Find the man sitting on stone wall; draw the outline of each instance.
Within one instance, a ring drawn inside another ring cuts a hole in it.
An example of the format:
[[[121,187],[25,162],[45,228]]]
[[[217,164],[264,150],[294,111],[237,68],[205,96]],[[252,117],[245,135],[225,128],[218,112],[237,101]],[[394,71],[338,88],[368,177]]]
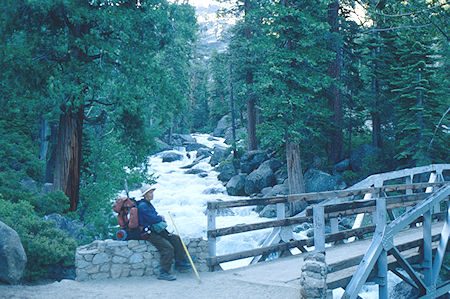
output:
[[[175,269],[180,270],[186,270],[190,268],[189,264],[186,263],[186,255],[183,249],[180,237],[178,235],[169,233],[166,229],[167,225],[163,216],[159,216],[151,202],[153,198],[153,193],[155,189],[147,185],[141,189],[144,200],[141,200],[138,206],[139,225],[143,227],[149,234],[148,239],[158,250],[160,254],[160,275],[156,278],[163,280],[175,280],[176,276],[170,273],[173,260],[175,257]]]

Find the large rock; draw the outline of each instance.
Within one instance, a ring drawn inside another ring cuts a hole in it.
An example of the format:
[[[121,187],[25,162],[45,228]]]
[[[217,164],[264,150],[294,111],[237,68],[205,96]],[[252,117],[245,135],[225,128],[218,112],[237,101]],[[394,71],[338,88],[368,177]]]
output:
[[[222,168],[218,176],[218,179],[223,182],[227,182],[228,181],[235,175],[236,175],[236,171],[233,165],[231,164],[225,164]]]
[[[187,142],[182,145],[186,148],[187,153],[188,152],[192,151],[196,151],[202,148],[206,148],[207,150],[207,146],[206,145],[194,142]]]
[[[53,221],[54,223],[55,228],[65,232],[70,237],[81,241],[85,238],[83,228],[84,228],[81,222],[73,220],[69,218],[56,213],[52,213],[43,217],[43,220],[48,221]]]
[[[263,188],[275,185],[276,183],[276,179],[273,171],[270,166],[270,161],[267,161],[262,164],[255,170],[248,175],[246,179],[245,186],[245,194],[249,195],[260,192]]]
[[[375,157],[379,153],[379,149],[370,145],[366,144],[360,146],[355,149],[351,155],[350,160],[350,165],[352,170],[356,172],[357,172],[361,171],[363,164],[365,160],[371,157]]]
[[[268,156],[266,151],[260,150],[254,150],[256,151],[251,151],[246,153],[242,156],[240,161],[241,163],[241,172],[244,173],[250,173],[259,167],[264,161],[268,159]]]
[[[162,154],[161,152],[162,162],[171,162],[181,160],[185,157],[183,155],[175,152],[163,152]]]
[[[163,141],[158,138],[155,138],[156,148],[157,148],[155,152],[167,151],[172,149],[172,147]]]
[[[175,146],[183,146],[184,143],[194,143],[197,141],[191,135],[183,134],[174,134],[173,133],[172,138],[171,142],[168,135],[165,136],[165,139],[168,144]]]
[[[8,283],[13,284],[17,283],[23,275],[27,261],[27,257],[17,232],[2,222],[0,220],[0,280]]]
[[[25,190],[32,193],[36,193],[37,191],[37,185],[35,181],[33,179],[29,178],[23,178],[20,183],[21,185],[24,189]]]
[[[345,171],[350,169],[350,159],[346,159],[336,164],[333,169],[333,173],[341,173]]]
[[[345,183],[341,182],[338,178],[322,171],[313,169],[309,169],[304,176],[305,186],[306,192],[316,192],[345,189]]]
[[[236,196],[240,196],[245,195],[245,183],[247,175],[243,174],[239,174],[231,178],[228,182],[226,186],[227,192],[229,195]]]
[[[231,127],[231,120],[230,116],[226,115],[219,120],[219,121],[216,127],[213,132],[213,135],[217,137],[224,137],[227,130],[227,129]]]
[[[226,148],[221,146],[215,145],[213,149],[213,153],[210,160],[210,165],[215,166],[219,164],[225,157]]]
[[[279,184],[272,187],[263,188],[265,189],[265,192],[263,194],[264,197],[271,197],[279,195],[288,195],[289,193],[289,187],[288,180],[285,180],[283,184]]]
[[[210,149],[208,148],[199,148],[197,151],[196,160],[201,159],[208,157],[210,157],[212,154]]]

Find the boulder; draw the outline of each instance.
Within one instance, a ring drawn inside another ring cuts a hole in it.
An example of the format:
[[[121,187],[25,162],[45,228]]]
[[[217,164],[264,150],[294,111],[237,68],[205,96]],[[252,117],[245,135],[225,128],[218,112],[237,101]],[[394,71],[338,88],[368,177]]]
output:
[[[260,192],[263,188],[275,185],[276,183],[275,175],[270,166],[270,161],[267,161],[262,164],[255,170],[248,175],[246,179],[245,186],[245,194],[249,195]]]
[[[366,159],[370,157],[375,156],[379,153],[379,149],[368,144],[364,144],[356,148],[353,152],[350,159],[350,165],[352,170],[356,172],[362,171],[361,170],[365,159]]]
[[[173,134],[172,138],[175,142],[176,139],[176,143],[180,145],[182,145],[185,143],[194,143],[196,142],[195,137],[194,139],[191,135],[185,134]]]
[[[0,221],[0,280],[12,284],[14,284],[19,282],[23,275],[27,261],[27,257],[19,237],[16,231],[15,231],[4,223]]]
[[[187,142],[182,145],[186,148],[187,153],[188,152],[192,151],[196,151],[202,148],[207,148],[207,146],[206,145],[194,142]]]
[[[335,190],[345,189],[345,183],[341,182],[339,178],[331,175],[322,171],[313,169],[309,169],[304,176],[305,186],[306,192],[315,192]]]
[[[199,169],[191,169],[185,172],[187,174],[192,174],[196,175],[205,174],[206,172],[205,170]]]
[[[350,169],[350,159],[346,159],[336,164],[333,169],[333,173],[341,173],[345,171]]]
[[[213,135],[217,137],[224,137],[225,135],[226,130],[231,127],[231,120],[230,116],[226,115],[222,117],[217,124],[217,125],[213,132]]]
[[[264,197],[271,197],[279,195],[288,195],[289,193],[289,187],[288,180],[285,180],[283,184],[279,184],[274,186],[268,190],[267,190],[265,195],[263,192]]]
[[[162,154],[161,152],[162,162],[171,162],[181,160],[184,158],[184,155],[174,152],[163,152]]]
[[[232,177],[228,182],[226,186],[227,192],[229,195],[236,196],[240,196],[245,195],[245,183],[247,175],[243,174],[239,174]]]
[[[43,217],[43,220],[48,221],[53,221],[54,223],[54,227],[60,230],[65,232],[70,237],[80,241],[84,239],[85,238],[84,233],[84,227],[81,222],[74,220],[56,213],[52,213]]]
[[[260,150],[254,150],[256,151],[251,151],[244,154],[241,158],[240,163],[241,161],[241,166],[240,168],[242,173],[250,173],[259,167],[264,161],[268,159],[268,156],[266,151]]]
[[[225,164],[222,168],[218,176],[218,179],[223,182],[226,182],[230,180],[236,173],[234,166],[231,164]]]
[[[224,135],[225,143],[230,144],[232,144],[233,140],[232,127],[230,126],[231,127],[227,129]],[[247,131],[243,128],[238,128],[240,129],[236,129],[236,141],[238,141],[240,140],[239,136],[245,136],[246,132]]]
[[[225,148],[221,146],[215,145],[213,149],[213,153],[210,160],[210,165],[215,166],[219,164],[224,158],[225,156],[226,148]]]
[[[391,298],[401,299],[418,298],[420,294],[418,289],[414,288],[407,283],[403,281],[402,281],[397,284],[394,287],[391,294],[390,295]]]
[[[202,159],[208,157],[210,157],[212,154],[210,149],[205,147],[201,148],[200,147],[197,151],[196,160],[198,159]]]
[[[20,183],[24,190],[25,190],[32,193],[36,193],[37,191],[37,185],[35,181],[33,179],[29,178],[23,178]]]
[[[158,138],[155,138],[156,148],[157,148],[155,152],[167,151],[172,149],[172,147],[163,141]]]
[[[51,183],[46,183],[42,186],[41,193],[43,194],[47,194],[51,193],[53,188],[53,184]]]
[[[213,188],[208,188],[203,191],[202,194],[224,194],[227,192],[222,188],[217,188],[211,187]]]

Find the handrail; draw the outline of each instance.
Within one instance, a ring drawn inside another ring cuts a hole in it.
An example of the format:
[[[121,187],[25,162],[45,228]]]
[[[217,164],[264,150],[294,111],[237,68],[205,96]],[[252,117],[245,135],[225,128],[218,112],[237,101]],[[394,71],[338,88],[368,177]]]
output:
[[[365,179],[347,189],[355,189],[366,188],[372,186],[375,182],[391,180],[418,174],[430,172],[435,172],[441,175],[444,170],[450,170],[450,164],[430,164],[432,165],[411,168],[405,169],[384,173],[371,175]]]
[[[319,202],[324,199],[331,198],[342,198],[363,195],[370,193],[390,192],[421,189],[429,187],[437,187],[442,186],[446,182],[441,182],[437,183],[425,183],[403,184],[391,185],[376,187],[370,187],[358,189],[351,189],[328,191],[305,193],[280,196],[260,198],[254,198],[225,201],[209,201],[207,204],[207,210],[215,210],[227,208],[252,206],[259,205],[265,205],[281,203],[290,203],[300,201],[307,201],[307,203],[314,204]]]

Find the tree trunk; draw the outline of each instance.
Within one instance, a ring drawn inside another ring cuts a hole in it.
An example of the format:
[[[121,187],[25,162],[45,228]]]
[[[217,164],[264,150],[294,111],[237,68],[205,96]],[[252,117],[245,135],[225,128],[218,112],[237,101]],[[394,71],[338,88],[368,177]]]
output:
[[[328,75],[335,80],[331,85],[328,90],[329,105],[333,113],[331,120],[332,123],[330,140],[328,147],[329,158],[332,163],[337,163],[343,159],[343,129],[342,93],[337,83],[340,81],[341,76],[342,54],[341,44],[339,39],[336,35],[329,39],[329,49],[336,53],[336,57],[330,64],[328,68]],[[330,26],[330,32],[335,35],[339,33],[339,25],[338,18],[339,2],[335,1],[328,5],[328,22]]]
[[[79,108],[76,112],[68,111],[61,114],[60,118],[58,138],[56,153],[54,180],[53,190],[62,190],[70,201],[70,206],[69,211],[76,211],[79,199],[80,170],[81,160],[81,151],[82,131],[84,112],[83,108]]]
[[[47,163],[46,166],[45,182],[50,183],[54,181],[55,162],[56,158],[56,151],[58,140],[58,124],[56,121],[50,123],[50,146],[51,144],[50,151],[50,158]]]
[[[49,144],[50,130],[49,122],[47,120],[41,119],[40,122],[40,145],[39,156],[39,160],[44,161],[46,161]]]
[[[256,118],[255,99],[252,91],[247,92],[247,119],[248,141],[248,151],[257,150],[256,137]],[[247,18],[248,13],[251,8],[250,0],[245,0],[244,5],[245,23],[246,21],[247,25],[244,31],[245,37],[248,40],[252,39],[252,31]],[[246,70],[246,85],[253,85],[253,74],[251,70]],[[249,87],[248,90],[252,90]],[[246,55],[250,55],[249,53]]]
[[[232,133],[232,142],[235,146],[236,138],[236,129],[235,118],[234,99],[233,89],[232,72],[232,66],[230,62],[229,71],[229,78],[230,98],[230,107],[231,113]]]
[[[381,124],[381,120],[379,102],[380,93],[379,88],[379,80],[376,75],[377,69],[378,67],[376,61],[376,57],[379,51],[379,48],[375,49],[372,49],[372,60],[373,58],[372,67],[373,76],[372,83],[372,91],[374,99],[373,100],[373,105],[371,114],[372,122],[372,142],[373,146],[378,148],[382,148]],[[376,25],[374,22],[374,27]],[[375,32],[372,33],[375,35]]]
[[[299,145],[288,140],[286,142],[287,174],[288,172],[289,194],[297,194],[304,193],[305,191],[304,181],[303,177],[300,154]],[[292,216],[300,212],[306,208],[306,203],[302,201],[303,202],[297,202],[290,204],[289,211],[290,209],[290,215]]]

